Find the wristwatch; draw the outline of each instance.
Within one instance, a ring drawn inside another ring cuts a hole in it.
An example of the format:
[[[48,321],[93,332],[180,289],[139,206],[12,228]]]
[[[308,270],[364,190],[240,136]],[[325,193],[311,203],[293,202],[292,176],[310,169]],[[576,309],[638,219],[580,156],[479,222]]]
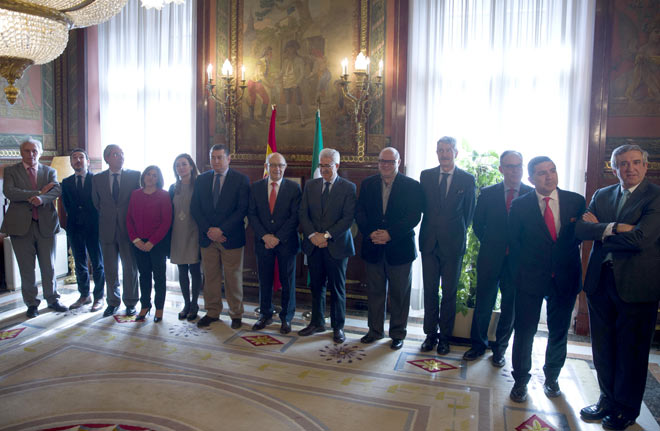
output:
[[[330,240],[330,234],[327,232],[326,231],[323,235],[324,239],[328,240],[329,238]]]

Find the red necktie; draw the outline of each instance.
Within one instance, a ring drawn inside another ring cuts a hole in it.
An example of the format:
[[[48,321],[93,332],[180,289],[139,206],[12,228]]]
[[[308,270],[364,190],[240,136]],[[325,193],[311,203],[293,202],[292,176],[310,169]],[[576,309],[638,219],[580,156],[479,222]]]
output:
[[[271,186],[271,190],[269,198],[269,206],[271,214],[272,214],[275,206],[277,195],[277,183],[272,181]]]
[[[515,190],[516,189],[508,189],[506,199],[506,207],[507,213],[509,212],[513,198],[514,198]]]
[[[554,217],[553,213],[549,205],[550,197],[544,197],[546,205],[544,213],[544,217],[545,223],[552,238],[555,242],[557,239],[557,237]]]
[[[34,167],[30,167],[27,169],[28,171],[31,183],[33,190],[38,190],[37,184],[37,180],[36,171]],[[32,219],[37,220],[38,220],[38,212],[37,207],[33,206],[32,207]]]

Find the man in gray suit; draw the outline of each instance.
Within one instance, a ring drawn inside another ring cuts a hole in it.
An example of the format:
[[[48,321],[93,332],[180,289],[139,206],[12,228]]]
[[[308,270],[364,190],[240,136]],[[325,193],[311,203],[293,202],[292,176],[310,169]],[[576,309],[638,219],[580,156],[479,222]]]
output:
[[[340,161],[340,154],[336,150],[328,148],[320,151],[320,169],[322,177],[308,181],[305,186],[299,213],[300,225],[304,235],[302,248],[308,259],[311,283],[312,301],[312,316],[310,324],[299,332],[299,336],[306,336],[325,331],[325,308],[326,286],[331,292],[331,322],[333,330],[333,339],[335,343],[342,343],[346,340],[343,329],[345,320],[345,282],[348,257],[356,254],[350,229],[353,222],[357,199],[355,184],[338,176],[337,171]]]
[[[28,308],[26,317],[31,318],[38,316],[38,306],[40,302],[37,298],[38,290],[35,279],[35,255],[39,262],[42,280],[43,295],[50,308],[61,313],[69,309],[61,304],[54,279],[55,243],[55,235],[59,230],[58,217],[55,208],[55,200],[62,194],[55,170],[38,162],[42,152],[41,142],[29,138],[20,145],[21,162],[6,168],[4,174],[3,194],[11,201],[0,231],[10,236],[20,271],[23,299]]]
[[[104,317],[111,316],[117,312],[121,302],[120,296],[118,274],[118,262],[121,258],[123,277],[123,300],[126,307],[126,316],[136,315],[135,305],[139,299],[138,286],[137,267],[132,255],[131,249],[132,245],[127,232],[126,217],[131,194],[136,189],[140,187],[140,172],[122,168],[124,161],[124,155],[122,149],[116,145],[107,145],[102,156],[110,168],[94,176],[92,180],[92,199],[99,214],[99,234],[104,264],[107,290],[107,307],[104,313]]]

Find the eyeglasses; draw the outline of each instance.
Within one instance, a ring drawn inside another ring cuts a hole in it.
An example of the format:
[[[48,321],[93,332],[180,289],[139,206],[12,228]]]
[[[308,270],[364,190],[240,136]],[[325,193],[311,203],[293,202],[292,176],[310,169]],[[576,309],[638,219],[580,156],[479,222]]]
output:
[[[334,164],[336,163],[331,163],[329,164],[318,164],[319,168],[331,168],[336,165]]]
[[[515,170],[522,169],[522,164],[503,164],[502,167],[506,169],[512,170],[517,169]]]
[[[288,165],[284,164],[269,164],[269,167],[271,167],[283,169]]]
[[[388,160],[380,159],[379,158],[378,163],[388,165],[395,165],[398,160]]]

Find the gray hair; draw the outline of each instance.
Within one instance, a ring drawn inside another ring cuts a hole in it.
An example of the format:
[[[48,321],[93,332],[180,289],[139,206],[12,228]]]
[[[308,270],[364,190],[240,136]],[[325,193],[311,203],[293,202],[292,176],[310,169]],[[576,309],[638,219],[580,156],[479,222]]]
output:
[[[22,151],[25,145],[25,144],[30,143],[36,146],[37,149],[40,155],[41,154],[43,153],[43,148],[42,143],[38,140],[33,138],[29,138],[20,143],[19,150]]]
[[[320,152],[319,157],[319,161],[323,158],[331,158],[332,160],[335,164],[339,164],[340,162],[340,154],[337,150],[330,148],[325,148]]]
[[[269,154],[268,154],[266,158],[266,163],[270,163],[270,159],[275,155],[279,155],[283,160],[286,165],[286,160],[284,156],[280,153],[278,152],[274,152]]]
[[[382,149],[379,154],[379,158],[381,156],[383,152],[387,151],[391,151],[394,155],[395,156],[395,160],[399,160],[400,159],[400,155],[397,149],[393,147],[386,147]]]
[[[448,136],[444,136],[437,141],[436,148],[442,143],[447,144],[451,146],[454,153],[455,154],[459,153],[458,152],[456,140],[455,138]]]
[[[122,148],[115,144],[110,144],[106,146],[103,153],[103,157],[106,162],[107,162],[107,159],[110,154],[111,150],[115,148],[121,150],[121,149]]]
[[[514,155],[518,157],[522,161],[523,161],[523,157],[521,153],[517,151],[513,150],[506,150],[501,154],[499,159],[501,165],[504,158],[509,155]]]
[[[639,145],[633,144],[626,144],[620,146],[613,150],[610,162],[613,169],[617,169],[616,157],[630,151],[638,151],[642,154],[643,162],[644,164],[648,164],[648,152],[642,149]]]

